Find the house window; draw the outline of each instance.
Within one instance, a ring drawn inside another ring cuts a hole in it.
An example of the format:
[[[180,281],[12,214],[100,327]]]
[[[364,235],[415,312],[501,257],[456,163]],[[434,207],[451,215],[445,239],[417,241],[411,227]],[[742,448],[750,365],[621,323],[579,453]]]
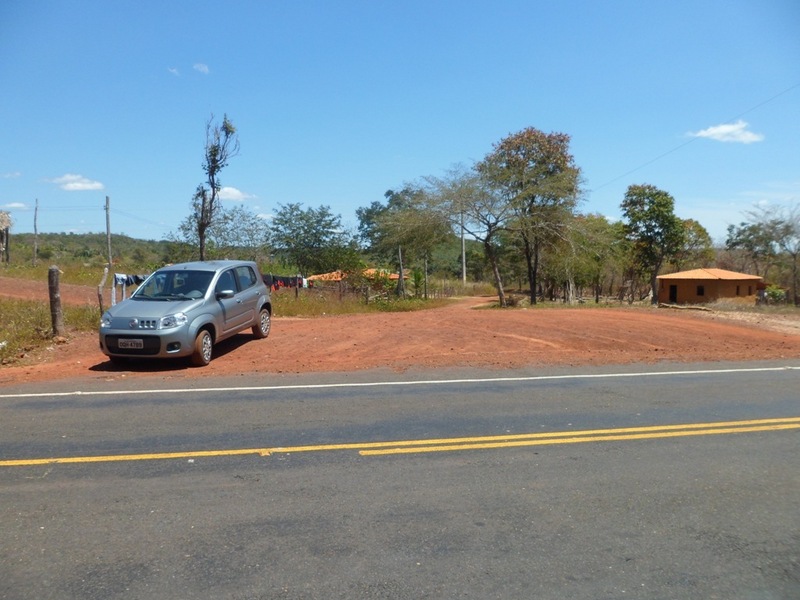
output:
[[[704,296],[704,286],[702,285],[698,285],[697,288],[697,296],[700,297]]]
[[[736,296],[739,296],[740,294],[740,287],[738,284],[736,287]]]

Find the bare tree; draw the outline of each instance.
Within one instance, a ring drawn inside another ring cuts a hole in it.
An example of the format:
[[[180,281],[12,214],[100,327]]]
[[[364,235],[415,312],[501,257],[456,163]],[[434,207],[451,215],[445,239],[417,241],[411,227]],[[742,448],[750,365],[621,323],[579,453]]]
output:
[[[475,170],[466,171],[457,167],[441,179],[431,177],[427,178],[431,191],[428,196],[450,219],[453,226],[462,227],[467,234],[482,244],[486,258],[491,267],[501,307],[507,307],[507,302],[499,266],[500,254],[499,239],[504,232],[508,231],[508,224],[514,215],[512,206],[503,196],[502,191]]]
[[[192,200],[193,213],[192,218],[196,227],[199,249],[199,260],[205,260],[205,250],[207,233],[219,211],[219,192],[221,188],[219,173],[228,164],[228,160],[239,153],[239,142],[236,128],[225,114],[221,124],[215,124],[213,114],[206,124],[206,140],[203,167],[206,177],[206,181],[198,186]]]
[[[775,249],[778,258],[782,258],[788,263],[792,300],[795,305],[800,305],[800,294],[797,290],[800,286],[800,203],[792,206],[779,207],[759,207],[747,213],[752,223],[765,233],[766,238]]]

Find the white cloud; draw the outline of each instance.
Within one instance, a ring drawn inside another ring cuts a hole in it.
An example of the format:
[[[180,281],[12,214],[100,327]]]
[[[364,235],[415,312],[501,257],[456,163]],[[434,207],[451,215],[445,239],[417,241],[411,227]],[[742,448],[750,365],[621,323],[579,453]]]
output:
[[[221,200],[238,201],[243,201],[255,198],[255,196],[243,192],[233,187],[222,187],[219,193],[219,197]]]
[[[765,136],[748,130],[749,123],[739,119],[736,123],[716,125],[697,132],[690,132],[689,135],[693,137],[699,137],[712,139],[717,141],[741,143],[747,144],[764,140]]]
[[[23,203],[17,202],[13,202],[4,205],[0,207],[0,208],[4,209],[13,210],[27,210],[27,205]]]
[[[177,67],[171,67],[167,69],[169,71],[168,72],[177,77],[180,76],[180,73]]]
[[[205,64],[201,63],[197,63],[193,65],[193,69],[203,74],[207,75],[211,72],[210,71],[209,67]]]
[[[21,176],[21,172],[17,171],[13,172],[9,172],[0,174],[0,178],[7,179],[17,178]]]
[[[104,189],[104,185],[100,182],[91,180],[80,175],[74,174],[67,174],[49,181],[59,186],[62,190],[71,191],[85,191],[100,190]]]

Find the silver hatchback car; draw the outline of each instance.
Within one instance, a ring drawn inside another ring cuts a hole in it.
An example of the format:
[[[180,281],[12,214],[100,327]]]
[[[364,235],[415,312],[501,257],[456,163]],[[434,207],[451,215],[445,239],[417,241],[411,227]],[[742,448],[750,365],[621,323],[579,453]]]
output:
[[[99,331],[100,348],[115,364],[134,357],[147,358],[190,357],[193,364],[203,366],[211,362],[213,345],[250,327],[255,338],[266,338],[270,333],[272,308],[269,289],[265,285],[256,264],[248,261],[205,261],[176,264],[159,269],[148,277],[129,298],[113,306],[102,315]]]

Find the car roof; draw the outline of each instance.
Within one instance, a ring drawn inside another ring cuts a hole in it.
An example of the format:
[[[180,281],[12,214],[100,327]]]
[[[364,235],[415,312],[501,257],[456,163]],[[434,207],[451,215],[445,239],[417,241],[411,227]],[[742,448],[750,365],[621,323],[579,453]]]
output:
[[[230,267],[242,265],[248,265],[253,266],[253,263],[249,261],[233,260],[214,260],[212,261],[196,261],[183,263],[179,263],[165,266],[159,269],[159,271],[188,271],[190,270],[215,272]]]

